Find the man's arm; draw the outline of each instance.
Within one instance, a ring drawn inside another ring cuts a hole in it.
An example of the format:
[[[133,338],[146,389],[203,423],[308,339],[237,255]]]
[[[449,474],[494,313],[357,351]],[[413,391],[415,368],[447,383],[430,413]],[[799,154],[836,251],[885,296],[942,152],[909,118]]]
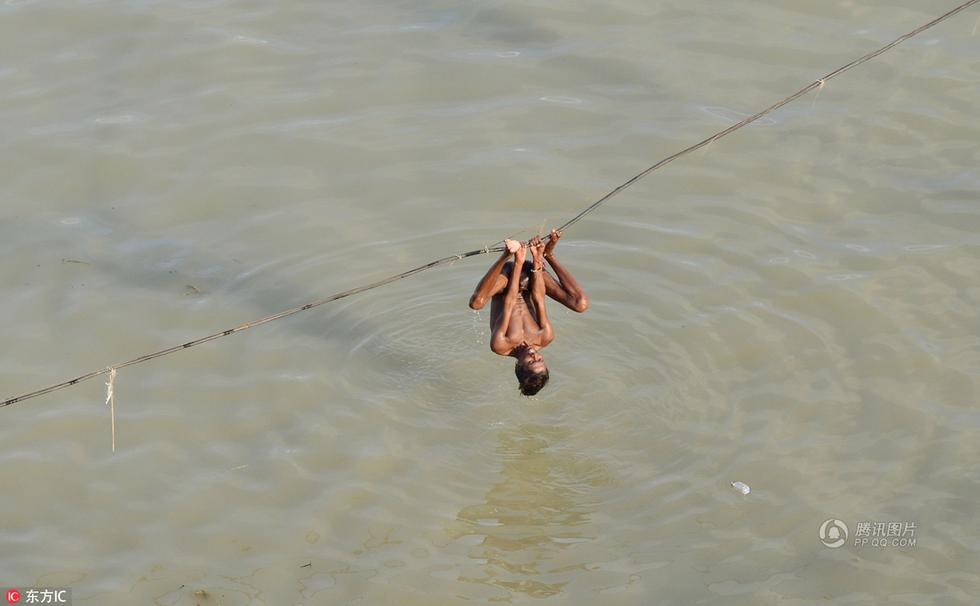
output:
[[[561,290],[561,302],[571,309],[580,313],[585,311],[588,307],[589,303],[583,289],[574,277],[563,266],[554,255],[554,249],[561,236],[561,231],[552,230],[550,239],[545,248],[543,255],[557,275]]]
[[[538,346],[543,348],[554,340],[554,331],[547,313],[545,301],[546,289],[544,263],[543,256],[544,244],[536,236],[531,242],[531,248],[533,259],[533,271],[531,279],[531,298],[537,313],[537,318],[541,331]]]
[[[491,350],[500,355],[509,355],[514,347],[507,336],[512,314],[515,307],[519,291],[520,275],[526,255],[526,249],[523,245],[516,253],[512,273],[503,302],[503,308],[498,325],[495,328],[491,338]]]

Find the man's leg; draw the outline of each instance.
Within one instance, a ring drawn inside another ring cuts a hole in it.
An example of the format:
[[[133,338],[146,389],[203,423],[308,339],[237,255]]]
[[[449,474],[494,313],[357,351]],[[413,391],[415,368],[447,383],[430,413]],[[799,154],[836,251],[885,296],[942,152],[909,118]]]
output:
[[[505,251],[502,255],[490,268],[478,284],[469,302],[470,308],[474,310],[482,309],[493,296],[504,291],[508,283],[508,276],[505,270],[505,266],[512,255]]]

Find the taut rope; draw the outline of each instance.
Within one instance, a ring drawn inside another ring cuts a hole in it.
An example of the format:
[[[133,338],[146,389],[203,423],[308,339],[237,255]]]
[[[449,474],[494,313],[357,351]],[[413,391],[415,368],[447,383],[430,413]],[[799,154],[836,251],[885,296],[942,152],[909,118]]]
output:
[[[492,246],[445,257],[392,276],[250,322],[165,349],[137,357],[115,365],[105,367],[56,384],[2,401],[0,407],[4,407],[75,385],[89,379],[108,373],[113,380],[118,369],[144,362],[180,351],[298,313],[340,299],[385,285],[442,265],[473,256],[505,251],[501,241]],[[899,37],[889,43],[842,66],[761,111],[670,156],[645,169],[594,202],[564,224],[559,229],[564,230],[570,227],[610,199],[646,176],[677,159],[728,135],[816,89],[822,88],[827,81],[886,52],[901,43],[940,23],[979,2],[980,0],[969,0],[944,14]],[[109,400],[113,400],[110,380]]]

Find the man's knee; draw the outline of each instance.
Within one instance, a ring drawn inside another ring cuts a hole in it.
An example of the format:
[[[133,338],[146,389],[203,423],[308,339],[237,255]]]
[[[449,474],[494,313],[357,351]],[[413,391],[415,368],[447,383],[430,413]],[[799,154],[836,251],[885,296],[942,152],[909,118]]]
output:
[[[588,297],[583,294],[576,297],[573,302],[573,310],[579,313],[583,313],[588,309],[589,305]]]

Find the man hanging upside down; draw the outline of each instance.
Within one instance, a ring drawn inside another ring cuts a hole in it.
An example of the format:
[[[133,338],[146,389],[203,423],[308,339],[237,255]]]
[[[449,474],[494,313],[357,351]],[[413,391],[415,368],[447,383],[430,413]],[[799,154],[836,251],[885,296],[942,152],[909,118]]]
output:
[[[516,357],[515,372],[523,395],[530,396],[536,394],[549,380],[549,372],[539,351],[551,343],[555,335],[545,307],[545,294],[580,314],[588,308],[588,299],[578,282],[558,261],[554,255],[554,249],[561,235],[559,231],[553,230],[546,246],[538,236],[526,244],[513,240],[505,240],[507,249],[491,267],[478,284],[469,302],[471,310],[479,310],[485,306],[488,299],[492,298],[490,318],[491,330],[491,350],[499,355]],[[557,281],[549,274],[544,265],[546,259],[558,277]],[[525,261],[529,247],[533,260]]]

